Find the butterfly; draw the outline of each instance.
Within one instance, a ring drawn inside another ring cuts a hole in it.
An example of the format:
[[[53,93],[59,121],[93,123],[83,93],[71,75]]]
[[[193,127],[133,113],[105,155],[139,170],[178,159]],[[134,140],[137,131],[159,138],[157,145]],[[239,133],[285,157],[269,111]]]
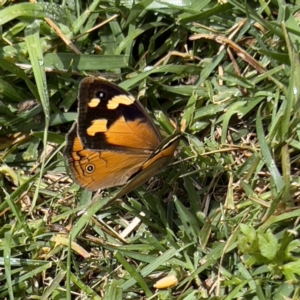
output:
[[[176,132],[168,138],[163,140],[158,130],[149,116],[141,105],[131,94],[114,84],[101,78],[95,77],[86,77],[80,82],[78,96],[78,120],[73,125],[66,137],[66,145],[64,154],[71,174],[76,183],[87,190],[94,191],[127,184],[126,193],[142,184],[168,163],[173,156],[179,142],[180,133]]]

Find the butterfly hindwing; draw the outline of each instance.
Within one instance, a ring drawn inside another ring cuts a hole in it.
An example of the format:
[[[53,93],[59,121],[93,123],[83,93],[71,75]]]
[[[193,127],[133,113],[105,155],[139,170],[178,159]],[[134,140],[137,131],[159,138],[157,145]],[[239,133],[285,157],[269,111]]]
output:
[[[128,179],[140,169],[149,156],[148,154],[124,153],[104,150],[100,151],[94,151],[84,148],[77,134],[77,125],[75,122],[67,136],[67,144],[65,150],[65,156],[66,156],[70,171],[75,182],[82,187],[92,191],[105,188],[122,185],[127,183]]]
[[[180,133],[177,133],[162,141],[160,145],[156,149],[147,159],[139,170],[127,183],[118,193],[115,197],[120,197],[128,193],[132,190],[144,183],[150,178],[155,175],[158,171],[163,169],[168,163],[172,157],[179,143]]]

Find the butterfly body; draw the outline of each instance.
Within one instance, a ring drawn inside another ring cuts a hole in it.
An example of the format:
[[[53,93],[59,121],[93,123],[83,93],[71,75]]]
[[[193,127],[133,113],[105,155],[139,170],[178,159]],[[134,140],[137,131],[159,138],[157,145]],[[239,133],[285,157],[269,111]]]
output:
[[[154,169],[162,167],[173,155],[178,143],[178,139],[171,141],[170,145],[166,144],[159,148],[162,141],[161,135],[143,108],[132,95],[115,85],[100,78],[88,77],[82,80],[79,87],[78,102],[78,121],[72,127],[66,138],[65,155],[74,181],[82,187],[92,191],[125,184],[132,180],[142,172],[141,180],[135,179],[139,186],[139,181],[145,181],[155,173]]]

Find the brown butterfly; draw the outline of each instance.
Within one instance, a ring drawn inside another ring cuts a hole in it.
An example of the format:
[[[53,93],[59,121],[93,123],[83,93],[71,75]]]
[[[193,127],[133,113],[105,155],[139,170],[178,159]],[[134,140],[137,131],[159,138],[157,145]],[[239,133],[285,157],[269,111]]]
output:
[[[66,138],[65,156],[74,181],[82,187],[92,191],[127,184],[126,193],[143,183],[170,161],[179,142],[180,133],[176,133],[163,141],[159,132],[150,118],[143,108],[132,95],[114,84],[101,78],[87,77],[80,82],[78,100],[78,120],[72,127]]]

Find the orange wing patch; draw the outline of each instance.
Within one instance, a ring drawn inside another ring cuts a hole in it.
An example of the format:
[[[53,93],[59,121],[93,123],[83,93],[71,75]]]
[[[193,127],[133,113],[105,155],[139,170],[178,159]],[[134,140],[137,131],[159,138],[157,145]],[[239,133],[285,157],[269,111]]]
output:
[[[117,121],[112,124],[105,133],[107,143],[111,145],[117,145],[132,148],[141,149],[145,149],[149,150],[154,151],[160,141],[156,133],[149,124],[139,119],[132,121],[125,121],[124,117],[120,117]]]
[[[135,100],[132,96],[124,95],[118,95],[109,100],[107,104],[107,108],[110,110],[116,109],[119,105],[119,104],[128,105],[126,106],[133,104]]]
[[[107,131],[107,120],[105,119],[98,119],[93,121],[92,120],[92,125],[89,127],[88,127],[86,131],[89,136],[95,136],[96,133],[102,133]]]
[[[100,99],[98,98],[92,98],[88,103],[87,105],[92,108],[94,108],[98,106],[100,102]]]

